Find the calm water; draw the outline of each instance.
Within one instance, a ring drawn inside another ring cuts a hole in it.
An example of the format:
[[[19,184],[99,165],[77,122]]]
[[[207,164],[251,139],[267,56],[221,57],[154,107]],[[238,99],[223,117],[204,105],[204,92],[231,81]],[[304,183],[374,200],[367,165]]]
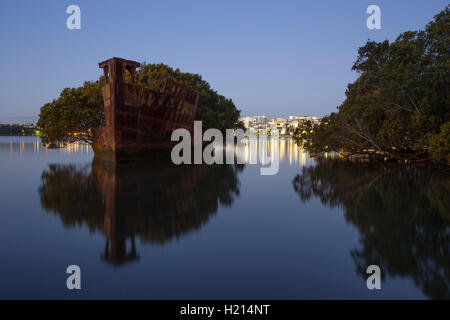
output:
[[[0,298],[64,298],[251,299],[360,298],[364,299],[397,298],[450,298],[450,292],[450,180],[440,172],[322,161],[316,163],[289,139],[280,141],[280,170],[276,176],[260,176],[258,165],[223,166],[173,166],[158,162],[122,166],[113,170],[94,160],[92,150],[83,146],[62,150],[47,150],[33,137],[0,137],[0,238]],[[66,267],[72,264],[80,265],[82,272],[82,291],[66,289]],[[370,291],[366,286],[366,267],[377,263],[382,269],[382,289]]]

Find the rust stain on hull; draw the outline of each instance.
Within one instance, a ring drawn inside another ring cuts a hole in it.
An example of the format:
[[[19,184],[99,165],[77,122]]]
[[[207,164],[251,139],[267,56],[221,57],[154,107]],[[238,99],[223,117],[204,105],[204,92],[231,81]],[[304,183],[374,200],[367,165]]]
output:
[[[113,161],[124,162],[150,158],[168,150],[173,144],[170,139],[173,130],[180,128],[186,129],[192,133],[195,114],[197,109],[198,95],[195,91],[174,82],[166,80],[162,91],[152,90],[135,84],[136,68],[141,65],[137,62],[114,57],[98,64],[103,69],[105,78],[107,82],[102,89],[103,94],[105,117],[105,126],[96,131],[93,146],[94,152],[98,157]],[[127,71],[129,75],[129,83],[125,82]]]

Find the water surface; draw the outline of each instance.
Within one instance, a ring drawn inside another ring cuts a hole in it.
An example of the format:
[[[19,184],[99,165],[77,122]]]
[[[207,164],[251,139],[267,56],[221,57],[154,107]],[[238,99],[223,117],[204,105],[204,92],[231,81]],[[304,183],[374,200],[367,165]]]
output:
[[[440,172],[400,167],[324,161],[315,162],[289,139],[280,140],[279,149],[281,160],[279,174],[261,177],[258,165],[176,166],[160,161],[127,165],[112,168],[96,160],[89,146],[76,145],[68,149],[46,150],[35,137],[0,137],[0,211],[2,222],[0,226],[0,298],[133,298],[156,299],[303,299],[320,298],[333,299],[450,298],[450,229],[449,178]],[[82,272],[82,291],[66,289],[66,267],[72,264],[80,265]],[[383,277],[381,290],[367,290],[365,269],[372,264],[380,265]],[[245,159],[252,156],[246,149]]]

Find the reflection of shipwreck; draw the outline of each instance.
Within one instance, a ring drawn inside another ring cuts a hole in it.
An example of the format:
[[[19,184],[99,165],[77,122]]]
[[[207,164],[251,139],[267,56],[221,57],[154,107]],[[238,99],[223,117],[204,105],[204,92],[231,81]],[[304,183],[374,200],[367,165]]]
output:
[[[135,85],[136,68],[140,66],[138,62],[116,58],[112,58],[98,64],[103,69],[106,82],[103,88],[103,94],[105,117],[105,126],[100,128],[95,135],[93,148],[97,156],[111,160],[126,161],[153,156],[155,152],[169,148],[172,144],[170,140],[171,134],[174,129],[183,128],[192,132],[195,113],[197,108],[198,96],[196,92],[177,83],[166,80],[161,91],[153,90]]]
[[[180,166],[168,164],[164,161],[156,161],[114,165],[95,158],[92,164],[92,168],[73,165],[51,165],[42,173],[42,184],[39,191],[42,206],[45,210],[53,212],[59,216],[63,224],[68,227],[85,226],[92,231],[98,231],[105,235],[106,244],[101,258],[111,264],[118,265],[138,259],[139,253],[135,242],[138,238],[142,244],[162,245],[187,233],[200,229],[217,211],[220,205],[230,206],[239,192],[238,172],[242,170],[242,166],[220,165],[202,165]]]
[[[115,265],[138,259],[139,257],[136,251],[135,236],[140,236],[142,241],[147,241],[160,244],[200,226],[209,219],[210,211],[203,212],[200,204],[196,202],[195,188],[207,175],[209,168],[205,166],[177,167],[156,162],[144,163],[139,165],[125,164],[117,166],[105,166],[105,162],[94,160],[92,170],[94,181],[104,200],[104,210],[103,231],[107,240],[102,258],[108,262]]]

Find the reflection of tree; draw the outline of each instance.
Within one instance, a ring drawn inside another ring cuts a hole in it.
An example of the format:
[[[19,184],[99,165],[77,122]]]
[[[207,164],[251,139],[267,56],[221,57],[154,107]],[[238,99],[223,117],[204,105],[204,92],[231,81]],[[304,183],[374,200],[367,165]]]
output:
[[[116,264],[137,258],[134,236],[139,236],[142,241],[161,244],[190,231],[200,228],[217,211],[219,204],[230,206],[239,192],[239,182],[236,174],[242,170],[242,166],[219,165],[215,166],[198,165],[184,166],[169,165],[160,161],[112,166],[94,160],[91,171],[88,167],[79,167],[72,165],[51,165],[42,173],[42,182],[39,192],[43,208],[60,216],[65,226],[71,227],[85,224],[91,231],[100,230],[105,234],[107,241],[103,258]],[[130,239],[131,249],[127,250],[126,240]]]
[[[54,212],[59,215],[65,227],[74,227],[86,224],[91,231],[93,231],[102,225],[104,212],[103,196],[95,183],[94,178],[90,173],[89,167],[85,166],[81,167],[73,165],[61,165],[51,164],[48,169],[43,172],[41,177],[42,183],[39,189],[42,207],[46,210]]]
[[[343,208],[345,218],[359,229],[362,248],[354,249],[352,255],[359,273],[366,278],[365,269],[370,264],[378,264],[382,270],[393,276],[409,276],[420,286],[424,294],[431,298],[450,298],[450,256],[449,252],[450,236],[450,180],[447,173],[445,173],[410,167],[397,168],[366,164],[335,161],[320,161],[315,167],[303,168],[302,174],[295,177],[293,181],[293,187],[303,201],[309,200],[312,196],[319,197],[322,203],[332,207],[339,206]]]

